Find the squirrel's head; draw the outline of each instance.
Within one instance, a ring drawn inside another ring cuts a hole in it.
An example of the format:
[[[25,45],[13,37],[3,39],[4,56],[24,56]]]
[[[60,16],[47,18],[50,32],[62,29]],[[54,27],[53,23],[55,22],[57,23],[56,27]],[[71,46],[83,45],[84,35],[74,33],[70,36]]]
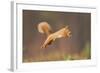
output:
[[[69,27],[70,26],[66,26],[64,29],[64,31],[65,37],[70,38],[72,35],[72,33]]]

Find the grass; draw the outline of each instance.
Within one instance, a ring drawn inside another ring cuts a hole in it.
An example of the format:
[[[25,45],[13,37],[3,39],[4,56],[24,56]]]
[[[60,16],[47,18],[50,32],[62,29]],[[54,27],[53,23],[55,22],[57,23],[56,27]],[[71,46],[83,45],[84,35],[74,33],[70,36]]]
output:
[[[90,59],[91,57],[91,51],[89,43],[86,43],[83,49],[80,53],[68,54],[64,53],[66,52],[57,51],[51,52],[44,54],[43,52],[39,54],[34,57],[30,56],[23,56],[23,62],[34,62],[47,61],[57,61],[66,60],[64,61],[71,60],[79,60],[83,59],[81,60],[86,59]]]

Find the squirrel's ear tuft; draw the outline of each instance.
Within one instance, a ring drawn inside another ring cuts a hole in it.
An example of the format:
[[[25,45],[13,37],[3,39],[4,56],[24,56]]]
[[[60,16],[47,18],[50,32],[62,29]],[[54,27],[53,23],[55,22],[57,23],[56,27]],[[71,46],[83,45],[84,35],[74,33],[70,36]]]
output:
[[[65,25],[65,28],[69,28],[68,24],[66,27]]]

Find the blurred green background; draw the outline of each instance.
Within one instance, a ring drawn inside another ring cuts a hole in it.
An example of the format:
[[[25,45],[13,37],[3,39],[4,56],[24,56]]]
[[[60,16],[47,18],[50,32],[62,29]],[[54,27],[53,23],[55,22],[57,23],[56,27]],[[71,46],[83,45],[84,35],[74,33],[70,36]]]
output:
[[[69,12],[63,12],[47,11],[41,11],[27,10],[23,10],[23,42],[23,62],[28,63],[26,62],[31,62],[48,61],[53,61],[70,60],[78,60],[91,59],[91,14],[89,13],[85,13]],[[71,31],[72,31],[72,37],[70,39],[66,39],[64,38],[58,39],[51,45],[44,49],[39,48],[41,47],[41,46],[44,42],[46,38],[46,36],[38,32],[37,27],[38,24],[43,21],[48,22],[51,26],[54,32],[57,31],[63,27],[67,25],[69,26]]]

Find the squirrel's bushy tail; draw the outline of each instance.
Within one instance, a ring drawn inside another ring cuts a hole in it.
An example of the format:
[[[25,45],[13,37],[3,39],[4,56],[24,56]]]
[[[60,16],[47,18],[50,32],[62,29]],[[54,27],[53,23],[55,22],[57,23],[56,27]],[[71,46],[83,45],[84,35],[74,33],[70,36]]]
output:
[[[50,25],[46,22],[42,22],[38,24],[38,31],[41,33],[43,33],[47,35],[47,36],[51,34],[52,30]]]

